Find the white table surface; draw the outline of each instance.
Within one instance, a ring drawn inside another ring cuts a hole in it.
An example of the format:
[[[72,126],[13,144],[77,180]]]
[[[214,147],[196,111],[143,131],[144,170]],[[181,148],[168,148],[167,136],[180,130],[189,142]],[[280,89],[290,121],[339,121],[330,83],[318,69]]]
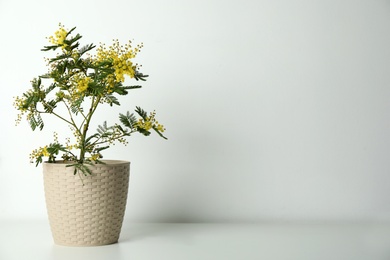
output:
[[[140,259],[157,260],[215,259],[228,260],[233,259],[248,260],[253,259],[276,260],[282,259],[291,260],[326,260],[390,260],[390,223],[270,223],[248,224],[157,224],[124,223],[119,243],[107,246],[93,247],[67,247],[55,245],[52,240],[50,231],[47,221],[7,220],[0,220],[0,260],[25,260],[29,259],[38,260],[69,260],[88,259],[99,260],[103,259],[116,260],[127,259],[136,260]]]

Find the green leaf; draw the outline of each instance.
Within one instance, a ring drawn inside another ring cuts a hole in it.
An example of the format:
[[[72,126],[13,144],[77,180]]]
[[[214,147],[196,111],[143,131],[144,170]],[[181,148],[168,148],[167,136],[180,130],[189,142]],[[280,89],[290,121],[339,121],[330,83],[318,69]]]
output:
[[[88,168],[86,164],[92,164],[87,162],[81,163],[82,162],[77,162],[77,163],[66,165],[66,167],[74,167],[74,175],[75,175],[79,172],[83,173],[85,176],[93,174],[90,168]]]
[[[71,56],[70,54],[66,53],[64,54],[58,55],[57,57],[50,59],[50,62],[48,63],[51,63],[55,61],[66,59],[70,58]]]
[[[85,142],[87,143],[93,138],[97,138],[100,136],[98,135],[100,134],[96,133],[92,135],[87,138],[86,138]]]
[[[142,134],[146,136],[148,136],[152,133],[151,132],[146,130],[142,128],[137,128],[137,131]]]
[[[41,130],[43,129],[44,125],[44,123],[40,115],[41,114],[32,114],[29,118],[30,127],[34,132],[37,127]]]
[[[29,120],[29,123],[32,130],[35,131],[38,126],[38,124],[34,116],[31,116]]]
[[[145,120],[147,116],[147,112],[145,111],[141,108],[137,106],[135,110],[136,114],[137,113]]]
[[[43,160],[42,155],[36,158],[36,168],[41,162],[42,164]]]
[[[42,48],[41,51],[43,51],[56,50],[56,49],[61,46],[58,45],[54,45],[50,46],[44,46],[43,50]]]
[[[111,131],[113,127],[112,126],[110,127],[107,126],[107,122],[105,121],[104,120],[103,125],[98,125],[97,131],[100,135],[102,137],[106,137],[110,135],[111,134],[110,129]]]
[[[67,149],[59,143],[52,143],[47,147],[47,151],[51,154],[58,154],[59,152],[60,151],[67,152]]]
[[[46,87],[45,94],[47,95],[48,94],[57,87],[57,84],[56,83],[52,83],[47,89]]]
[[[133,89],[137,89],[143,87],[139,85],[129,86],[122,86],[118,85],[120,86],[116,86],[113,88],[113,92],[115,92],[119,94],[120,95],[127,95],[128,93],[128,91],[126,90]]]
[[[107,102],[110,106],[114,106],[112,105],[114,104],[119,106],[120,104],[118,100],[115,96],[111,95],[106,95],[105,98],[106,104]]]
[[[79,98],[75,100],[71,103],[70,108],[73,114],[77,115],[78,113],[83,111],[83,108],[81,106],[84,99],[83,95],[82,97],[81,95]]]
[[[138,82],[138,80],[145,81],[147,80],[145,79],[149,76],[147,75],[145,75],[137,71],[135,71],[134,79],[135,78]]]
[[[103,135],[106,131],[106,126],[107,124],[105,120],[103,123],[103,125],[98,125],[97,132],[101,135]]]
[[[73,27],[71,30],[70,29],[68,33],[67,31],[66,37],[68,37],[76,28],[77,27]]]
[[[84,46],[81,48],[80,47],[79,54],[81,57],[82,55],[96,47],[95,45],[91,44]]]
[[[53,111],[56,107],[57,105],[57,101],[55,100],[51,100],[45,103],[43,103],[44,108],[45,112],[49,113],[53,113]]]
[[[126,115],[120,113],[119,115],[119,119],[122,124],[127,127],[131,129],[133,128],[137,121],[137,120],[133,113],[129,114],[131,113],[128,111],[127,111]]]
[[[153,126],[153,131],[154,129],[156,133],[161,137],[166,140],[169,139],[163,135],[159,130],[154,127]]]
[[[140,85],[135,85],[133,86],[123,86],[124,89],[135,89],[142,88],[142,86]]]
[[[103,146],[105,147],[101,147],[95,148],[94,152],[96,153],[100,153],[99,152],[109,148],[111,146]]]
[[[41,78],[47,79],[51,78],[51,77],[50,73],[47,73],[42,75],[38,76]]]
[[[43,129],[44,125],[44,123],[41,116],[39,115],[41,114],[37,114],[37,118],[38,126],[40,129],[41,131]]]

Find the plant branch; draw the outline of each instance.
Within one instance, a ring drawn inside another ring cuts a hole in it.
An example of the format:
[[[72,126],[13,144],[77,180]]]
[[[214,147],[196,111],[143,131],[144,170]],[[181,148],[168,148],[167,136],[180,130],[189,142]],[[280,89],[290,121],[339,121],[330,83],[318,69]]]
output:
[[[53,112],[48,112],[36,110],[37,113],[44,114],[52,114],[62,120],[66,122],[67,122],[67,123],[72,125],[72,122],[71,122],[63,117],[52,111]]]
[[[76,128],[78,132],[81,136],[82,133],[81,132],[81,127],[80,129],[78,128],[76,123],[73,118],[72,114],[68,105],[64,100],[63,102],[64,104],[67,109],[69,115],[72,122],[71,125]],[[84,118],[86,117],[82,114],[82,115]],[[79,112],[81,112],[80,110]]]
[[[79,127],[82,127],[83,129],[81,137],[81,141],[80,156],[79,160],[82,164],[83,163],[85,159],[86,143],[87,134],[90,122],[94,113],[96,110],[99,104],[101,98],[100,96],[95,99],[95,97],[93,97],[90,109],[89,110],[85,123]]]

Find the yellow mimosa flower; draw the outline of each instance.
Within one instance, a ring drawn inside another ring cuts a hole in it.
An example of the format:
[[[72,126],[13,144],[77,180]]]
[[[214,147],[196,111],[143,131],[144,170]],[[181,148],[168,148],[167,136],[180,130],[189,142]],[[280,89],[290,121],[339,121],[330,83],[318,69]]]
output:
[[[78,79],[77,84],[77,88],[78,92],[80,92],[81,93],[86,91],[88,87],[88,84],[93,81],[92,80],[90,77],[84,77],[86,78],[82,78]]]
[[[93,161],[95,161],[99,159],[100,157],[100,155],[98,154],[94,154],[89,158]]]
[[[63,50],[64,48],[68,45],[64,44],[64,39],[65,41],[68,32],[62,27],[60,27],[54,34],[54,36],[50,36],[49,39],[52,44],[58,45],[62,45]]]
[[[42,152],[41,150],[42,155],[47,157],[51,155],[50,154],[47,150],[47,146],[45,146],[42,150]]]

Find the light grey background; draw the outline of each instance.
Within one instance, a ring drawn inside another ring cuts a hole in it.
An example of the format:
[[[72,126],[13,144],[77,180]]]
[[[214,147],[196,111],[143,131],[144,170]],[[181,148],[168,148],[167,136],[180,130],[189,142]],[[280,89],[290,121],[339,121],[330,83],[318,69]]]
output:
[[[137,60],[150,77],[141,90],[134,90],[129,97],[121,99],[122,107],[111,111],[100,109],[96,125],[106,119],[114,123],[118,113],[140,105],[149,111],[156,109],[158,118],[167,128],[168,141],[153,137],[134,136],[127,147],[117,145],[105,154],[107,158],[131,160],[131,182],[126,216],[127,220],[156,222],[297,220],[390,220],[390,127],[389,123],[390,101],[390,2],[365,0],[338,1],[264,1],[254,0],[232,1],[205,0],[125,1],[58,1],[48,0],[22,1],[0,0],[0,84],[1,124],[0,169],[0,218],[46,218],[41,171],[29,162],[28,155],[33,149],[51,142],[54,129],[64,141],[67,128],[49,117],[44,132],[32,132],[26,122],[15,128],[16,111],[12,107],[13,97],[22,93],[33,77],[46,72],[44,57],[48,55],[39,51],[61,21],[68,29],[76,25],[85,43],[109,42],[115,37],[124,42],[130,39],[145,45]]]

